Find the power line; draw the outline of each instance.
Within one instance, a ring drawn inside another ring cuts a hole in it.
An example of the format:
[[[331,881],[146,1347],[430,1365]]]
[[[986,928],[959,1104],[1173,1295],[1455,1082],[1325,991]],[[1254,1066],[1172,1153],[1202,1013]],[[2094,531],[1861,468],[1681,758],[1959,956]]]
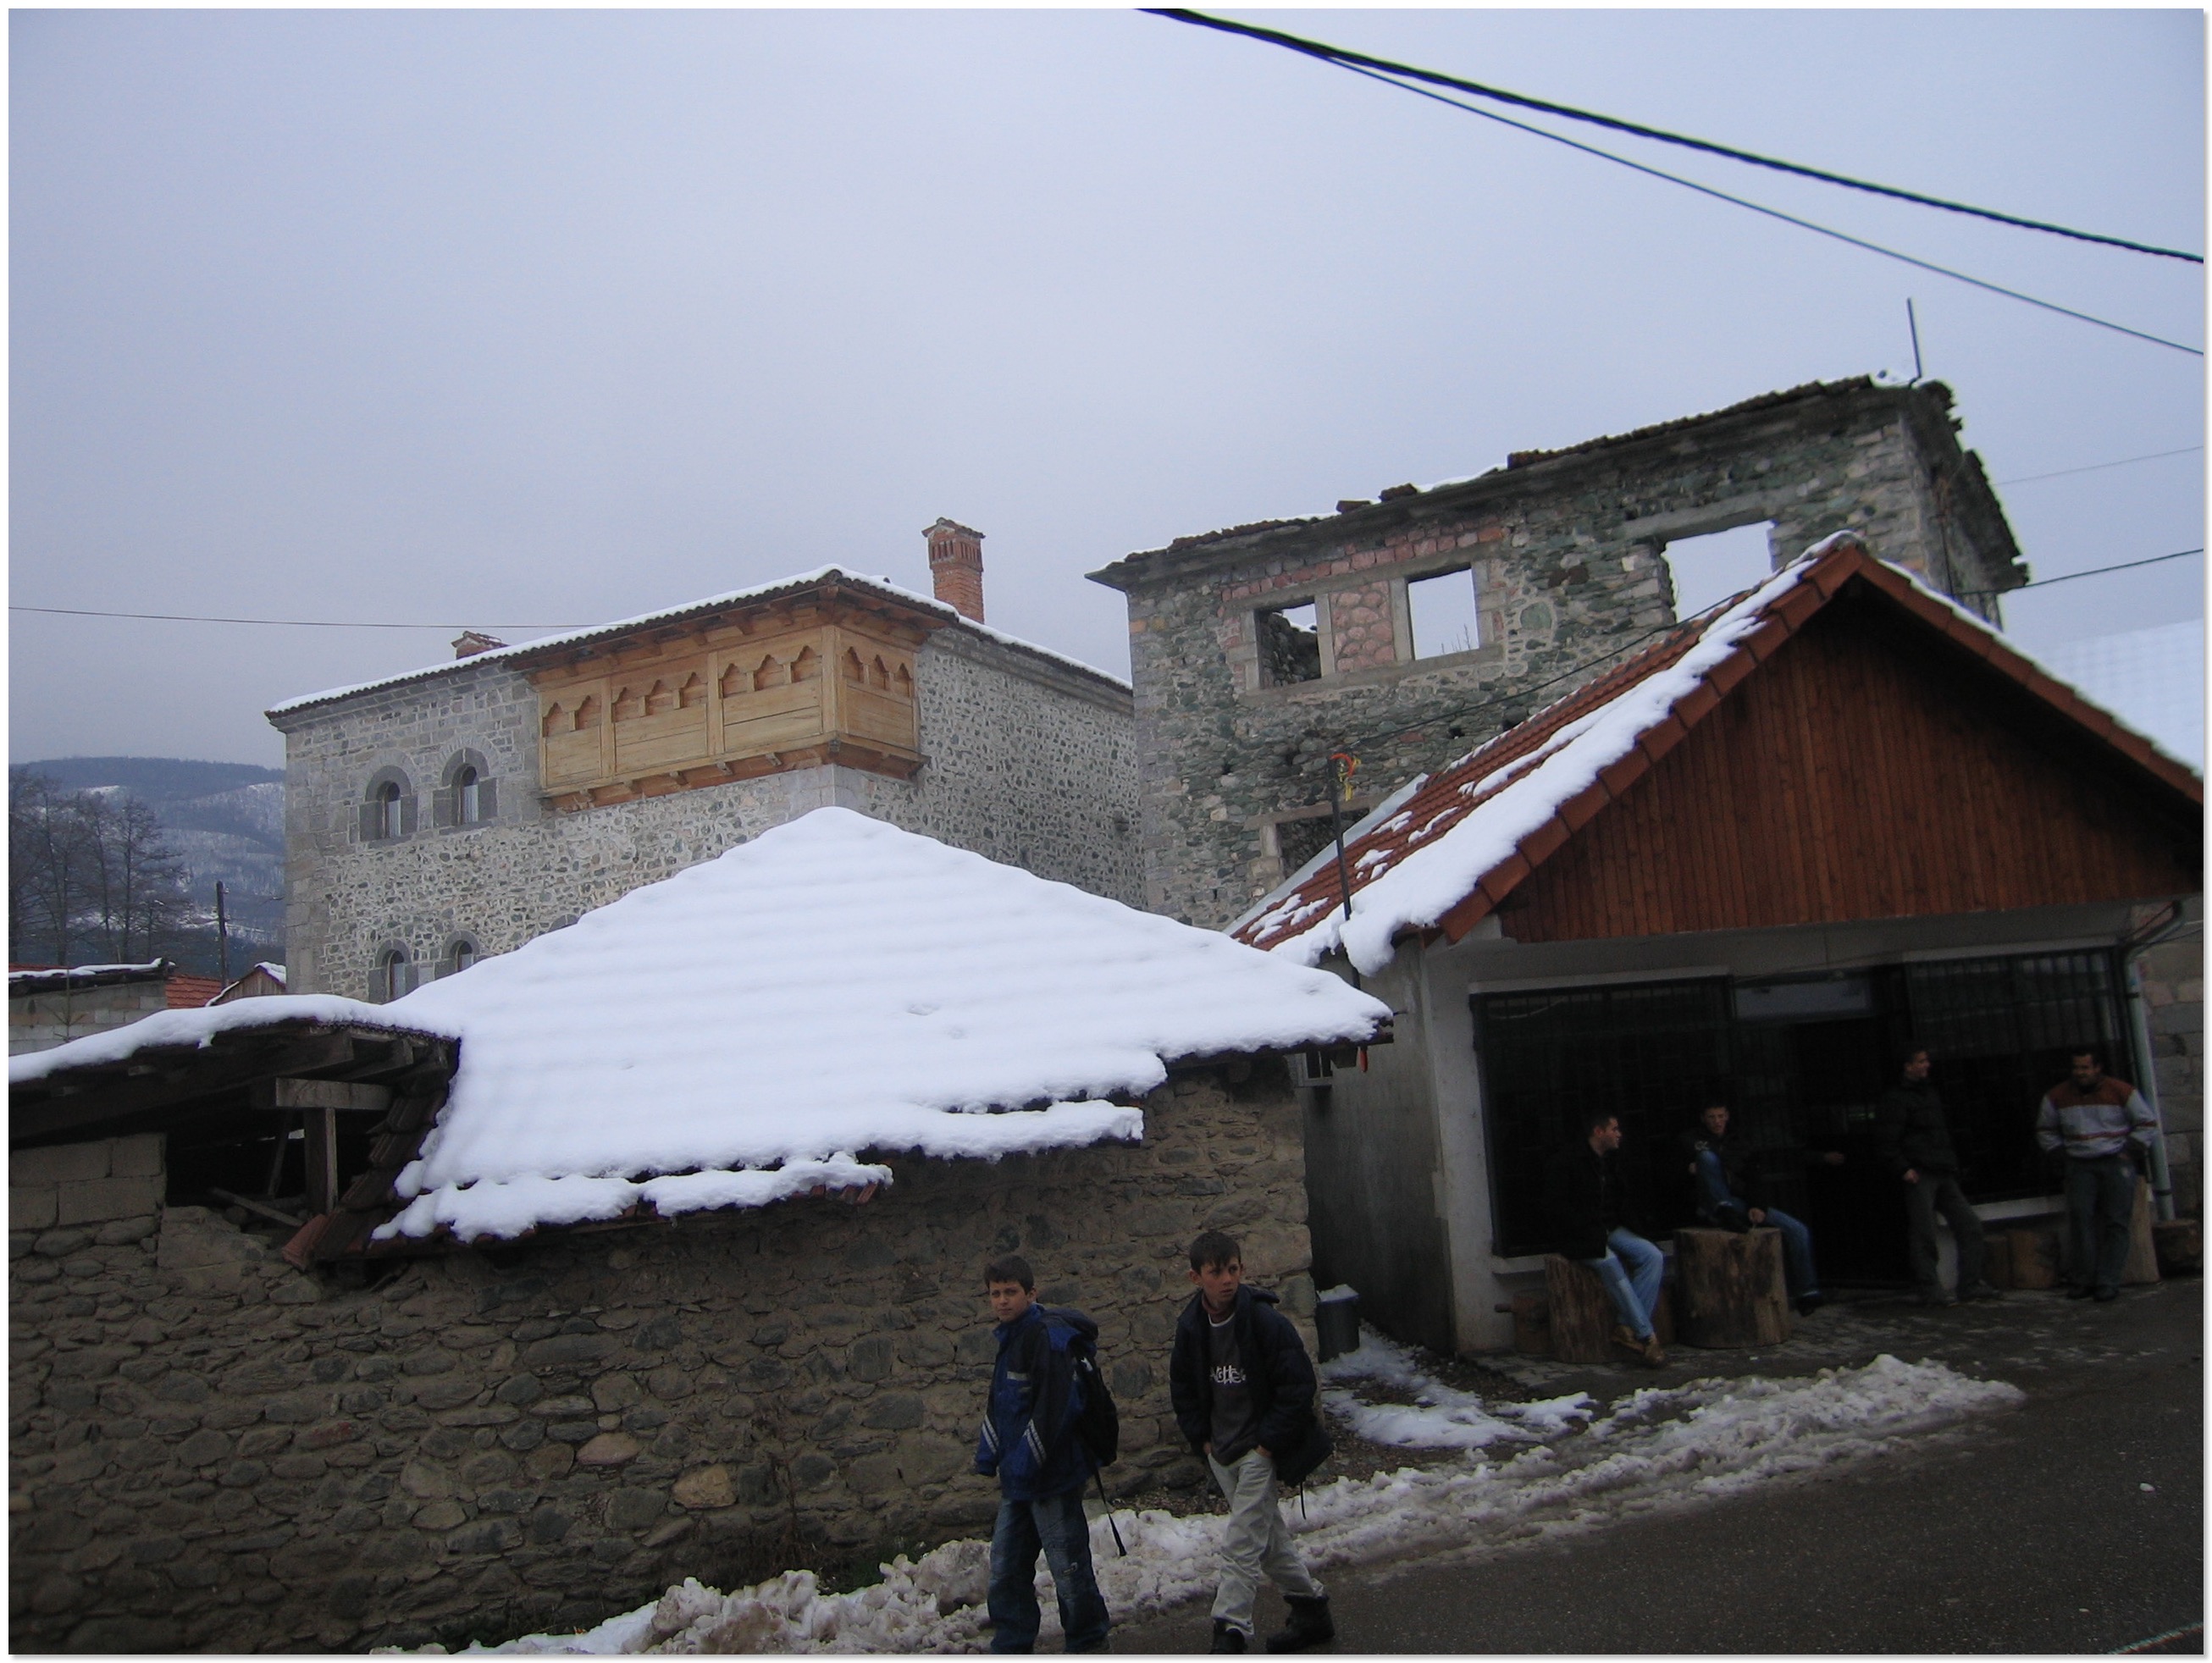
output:
[[[296,628],[433,630],[486,628],[562,630],[587,627],[571,623],[507,623],[473,624],[312,620],[288,620],[188,615],[167,615],[9,604],[9,610],[60,616],[171,622]]]
[[[1747,199],[1526,123],[1350,64],[1344,64],[1352,72],[1513,129],[1525,132],[1846,244],[2052,313],[2201,358],[2204,350],[2124,325],[1961,272]]]
[[[1309,39],[1183,9],[1144,9],[1156,15],[1284,47],[1338,67],[1376,70],[1442,85],[1502,102],[1851,189],[2063,237],[2203,264],[2201,255],[2069,228],[1861,179],[1577,108],[1344,49]]]
[[[2130,465],[2138,463],[2199,452],[2204,446],[2200,444],[2178,449],[2098,464],[2059,470],[2032,476],[2021,476],[1992,483],[1997,485],[2012,485]]]
[[[2203,549],[2197,548],[2154,557],[2074,573],[2033,581],[2007,591],[1960,591],[1961,596],[1980,596],[2017,593],[2023,590],[2071,581],[2081,579],[2147,567],[2203,554]]]

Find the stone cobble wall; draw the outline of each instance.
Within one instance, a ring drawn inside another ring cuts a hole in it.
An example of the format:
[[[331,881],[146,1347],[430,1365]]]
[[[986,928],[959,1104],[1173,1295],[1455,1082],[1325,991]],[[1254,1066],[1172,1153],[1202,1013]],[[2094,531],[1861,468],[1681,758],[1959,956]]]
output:
[[[85,1225],[152,1216],[159,1207],[165,1188],[163,1139],[157,1133],[139,1135],[13,1152],[9,1162],[11,1232]]]
[[[167,1008],[166,984],[158,977],[141,981],[11,995],[9,998],[9,1055],[46,1050],[88,1035],[118,1029]]]
[[[519,671],[462,661],[441,676],[281,716],[287,739],[288,991],[371,997],[379,956],[398,945],[429,976],[464,939],[481,954],[502,952],[645,883],[659,880],[820,805],[834,803],[1126,902],[1141,895],[1133,725],[1126,694],[1088,677],[957,625],[933,636],[916,664],[923,770],[910,782],[836,766],[803,770],[567,813],[549,812],[538,798],[537,694]],[[479,754],[496,786],[495,816],[477,826],[434,827],[428,796],[462,751]],[[398,769],[419,803],[414,835],[393,841],[358,841],[359,811],[373,778]]]
[[[2199,926],[2199,932],[2148,949],[2141,958],[2142,991],[2146,1004],[2159,1108],[2164,1123],[2177,1211],[2184,1216],[2201,1216],[2203,1204],[2204,1055],[2203,913],[2201,897],[2185,903],[2185,920]]]
[[[1352,510],[1334,519],[1220,534],[1133,557],[1097,575],[1127,593],[1137,716],[1146,906],[1203,926],[1226,924],[1285,875],[1276,828],[1285,814],[1326,800],[1329,753],[1347,749],[1358,756],[1367,800],[1459,756],[1560,696],[1674,616],[1668,541],[1768,520],[1777,564],[1846,527],[1941,589],[1966,592],[2016,583],[2010,537],[1972,457],[1956,445],[1947,389],[1883,388],[1865,383],[1815,389],[1583,451],[1526,458],[1478,479]],[[1399,635],[1405,582],[1466,567],[1474,574],[1480,636],[1474,650],[1417,661]],[[1334,641],[1322,649],[1334,674],[1295,686],[1267,685],[1256,616],[1310,601]]]
[[[290,1268],[264,1240],[199,1209],[11,1236],[11,1606],[15,1650],[353,1650],[580,1626],[642,1603],[687,1575],[724,1587],[987,1531],[996,1490],[969,1471],[993,1352],[980,1269],[990,1253],[1018,1248],[1036,1265],[1047,1302],[1080,1305],[1100,1320],[1103,1359],[1123,1411],[1123,1453],[1109,1487],[1200,1483],[1168,1413],[1166,1366],[1175,1315],[1189,1292],[1182,1250],[1202,1227],[1237,1231],[1255,1282],[1277,1288],[1312,1344],[1300,1110],[1282,1065],[1182,1073],[1148,1100],[1146,1142],[988,1162],[892,1158],[898,1181],[865,1206],[814,1200],[643,1229],[558,1232],[526,1242],[409,1260],[383,1285],[346,1292]]]

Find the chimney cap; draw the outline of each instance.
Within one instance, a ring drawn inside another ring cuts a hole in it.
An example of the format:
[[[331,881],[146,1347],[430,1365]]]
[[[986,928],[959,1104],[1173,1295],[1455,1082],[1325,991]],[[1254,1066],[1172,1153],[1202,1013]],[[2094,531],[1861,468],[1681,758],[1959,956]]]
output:
[[[963,536],[981,540],[986,534],[945,517],[941,517],[932,525],[925,529],[923,534],[933,540],[947,536]]]
[[[456,659],[476,655],[486,652],[506,647],[508,643],[488,634],[472,629],[465,631],[451,643]]]

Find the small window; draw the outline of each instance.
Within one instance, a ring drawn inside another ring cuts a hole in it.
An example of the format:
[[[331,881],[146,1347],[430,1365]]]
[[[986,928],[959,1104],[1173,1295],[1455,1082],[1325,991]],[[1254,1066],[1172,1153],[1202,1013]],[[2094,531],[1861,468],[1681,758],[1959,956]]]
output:
[[[1284,685],[1318,680],[1322,675],[1320,646],[1316,605],[1310,603],[1261,611],[1255,614],[1261,685]]]
[[[477,962],[478,953],[474,944],[466,941],[455,943],[451,957],[453,970],[459,972],[471,968]]]
[[[478,771],[472,766],[465,766],[456,777],[457,808],[456,821],[463,825],[481,823],[483,816],[481,781]]]
[[[1463,569],[1411,580],[1407,591],[1416,659],[1426,659],[1472,651],[1480,645],[1476,592],[1472,570]]]
[[[374,1002],[389,1003],[412,991],[415,985],[415,968],[405,949],[393,946],[382,950],[378,958],[373,994]]]
[[[1744,526],[1710,535],[1677,539],[1665,545],[1664,556],[1674,592],[1674,616],[1686,619],[1741,592],[1759,586],[1772,574],[1771,522]]]
[[[398,839],[404,835],[402,792],[396,783],[387,782],[380,787],[378,797],[378,831],[380,837],[386,839]]]

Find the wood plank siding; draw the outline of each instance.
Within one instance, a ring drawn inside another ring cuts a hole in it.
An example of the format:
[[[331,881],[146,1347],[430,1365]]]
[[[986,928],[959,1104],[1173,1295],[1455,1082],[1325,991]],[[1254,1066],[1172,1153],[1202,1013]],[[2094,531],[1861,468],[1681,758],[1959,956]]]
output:
[[[1869,600],[1844,595],[1814,616],[1620,798],[1516,888],[1498,909],[1506,934],[1522,941],[1553,941],[1870,920],[2179,895],[2201,889],[2201,823],[2195,806],[1995,671]]]

